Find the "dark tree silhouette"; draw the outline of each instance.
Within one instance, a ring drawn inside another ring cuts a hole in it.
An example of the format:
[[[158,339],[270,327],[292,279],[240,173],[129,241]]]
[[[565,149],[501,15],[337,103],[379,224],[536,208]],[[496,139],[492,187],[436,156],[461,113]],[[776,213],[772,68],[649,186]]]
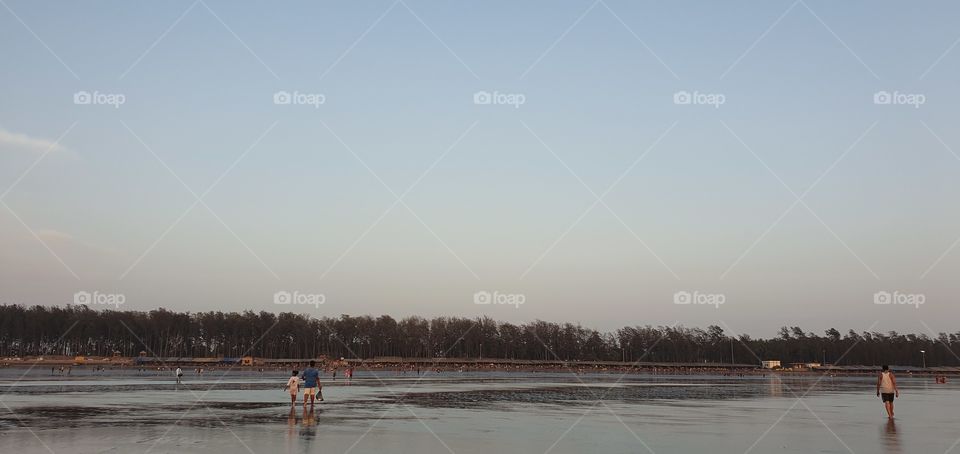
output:
[[[160,357],[237,357],[245,354],[270,358],[308,358],[321,356],[371,359],[377,357],[431,358],[436,357],[548,360],[755,363],[762,359],[776,359],[785,362],[820,362],[845,365],[878,365],[883,363],[920,366],[924,349],[928,366],[958,366],[960,361],[953,351],[960,346],[960,333],[940,333],[937,338],[911,334],[848,331],[845,336],[832,327],[820,336],[797,327],[782,327],[775,338],[757,340],[745,334],[733,337],[716,325],[705,329],[676,326],[628,326],[606,333],[569,323],[558,324],[539,320],[519,325],[485,318],[439,317],[430,320],[420,317],[408,317],[398,321],[388,315],[370,316],[311,317],[293,313],[251,312],[174,312],[162,308],[146,312],[104,310],[96,311],[84,306],[61,307],[0,305],[0,357],[15,357],[52,355],[137,356],[141,350]]]

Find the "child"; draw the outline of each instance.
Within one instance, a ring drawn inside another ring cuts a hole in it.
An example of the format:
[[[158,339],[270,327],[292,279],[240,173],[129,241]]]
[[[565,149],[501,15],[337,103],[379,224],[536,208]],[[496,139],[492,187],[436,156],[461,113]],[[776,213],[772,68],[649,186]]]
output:
[[[289,392],[291,400],[291,406],[295,405],[298,393],[300,380],[298,377],[298,371],[293,369],[292,374],[287,383],[287,388]]]

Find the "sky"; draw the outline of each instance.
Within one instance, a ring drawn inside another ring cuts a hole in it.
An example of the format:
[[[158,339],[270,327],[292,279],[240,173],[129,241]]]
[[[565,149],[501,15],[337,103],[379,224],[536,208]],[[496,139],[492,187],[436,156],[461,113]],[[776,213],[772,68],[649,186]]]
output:
[[[241,3],[212,0],[156,2],[41,2],[2,0],[0,15],[0,302],[33,305],[88,304],[94,308],[301,312],[313,315],[484,316],[506,321],[551,320],[609,330],[629,325],[723,326],[727,332],[769,337],[785,324],[821,333],[825,328],[926,333],[955,330],[960,264],[960,133],[955,126],[960,100],[957,2],[833,1],[431,1]]]

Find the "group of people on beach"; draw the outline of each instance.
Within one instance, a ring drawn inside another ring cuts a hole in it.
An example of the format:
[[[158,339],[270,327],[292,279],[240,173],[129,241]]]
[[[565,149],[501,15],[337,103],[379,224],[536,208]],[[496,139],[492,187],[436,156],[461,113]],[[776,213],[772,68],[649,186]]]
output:
[[[299,393],[301,388],[303,389],[303,405],[307,406],[308,400],[312,408],[315,401],[323,401],[322,386],[320,383],[320,370],[316,368],[316,360],[311,360],[308,367],[301,373],[297,370],[293,370],[284,389],[288,391],[291,401],[291,406],[295,405]],[[349,383],[353,376],[353,366],[346,369],[344,374]],[[338,369],[334,368],[331,371],[331,377],[335,382]]]
[[[298,376],[299,370],[293,370],[291,376],[288,380],[286,388],[289,393],[291,401],[291,406],[295,405],[301,386],[303,387],[303,405],[307,406],[308,396],[311,408],[316,400],[323,402],[322,390],[322,386],[319,381],[320,376],[320,372],[316,367],[316,361],[311,360],[308,367]]]
[[[316,360],[311,360],[308,367],[301,373],[293,369],[284,389],[289,393],[291,406],[295,405],[302,388],[303,391],[303,405],[307,406],[308,400],[312,408],[316,401],[323,402],[322,387],[320,380],[321,371],[316,368]],[[888,365],[883,365],[877,378],[876,387],[876,395],[882,399],[889,420],[894,418],[894,400],[899,397],[899,391],[895,377]],[[177,366],[175,373],[177,384],[181,383],[183,372],[181,368]],[[352,367],[346,370],[345,375],[348,380],[352,378],[353,372]],[[332,378],[336,381],[336,368],[332,372]],[[63,366],[59,372],[63,375]],[[51,374],[55,373],[52,368]]]
[[[286,387],[291,399],[291,406],[295,405],[302,384],[303,390],[303,405],[307,406],[308,398],[311,408],[315,401],[323,401],[322,386],[319,381],[320,372],[316,367],[316,362],[311,360],[308,367],[298,376],[299,371],[293,370],[291,376],[288,380]],[[894,399],[899,397],[899,391],[894,374],[890,370],[888,365],[883,365],[877,379],[876,390],[876,395],[881,398],[889,419],[894,419]],[[352,370],[348,369],[346,374],[348,378],[352,376]],[[336,372],[332,375],[335,381]]]

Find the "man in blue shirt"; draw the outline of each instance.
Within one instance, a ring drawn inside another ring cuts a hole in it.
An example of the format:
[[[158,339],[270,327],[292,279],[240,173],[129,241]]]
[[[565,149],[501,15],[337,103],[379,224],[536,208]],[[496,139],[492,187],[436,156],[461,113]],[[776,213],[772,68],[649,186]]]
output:
[[[323,401],[322,393],[320,391],[320,387],[319,380],[320,372],[315,368],[316,362],[312,359],[309,363],[309,367],[304,370],[302,377],[304,381],[304,400],[303,405],[306,406],[307,402],[307,396],[309,396],[311,406],[313,406],[315,397],[320,401]]]

